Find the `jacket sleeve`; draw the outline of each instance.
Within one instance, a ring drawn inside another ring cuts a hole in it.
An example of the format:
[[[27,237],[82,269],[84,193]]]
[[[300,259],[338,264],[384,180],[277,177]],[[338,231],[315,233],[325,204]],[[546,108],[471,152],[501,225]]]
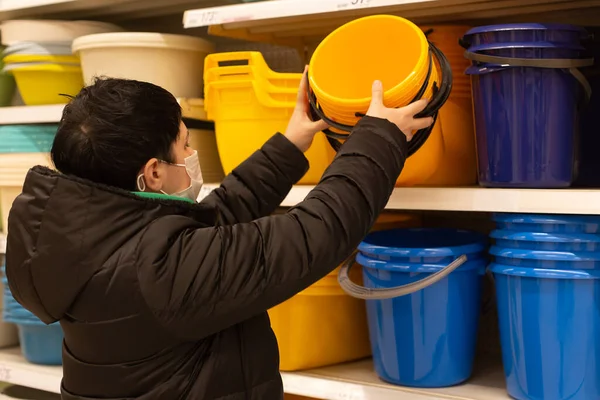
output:
[[[220,211],[221,222],[225,224],[232,224],[251,221],[271,214],[276,210],[289,192],[293,185],[297,183],[308,170],[308,162],[301,151],[285,137],[278,133],[265,143],[261,149],[256,152],[227,176],[220,187],[216,189],[202,201],[215,207]]]
[[[211,228],[197,228],[190,219],[180,216],[163,217],[148,227],[138,246],[138,276],[141,292],[147,304],[161,323],[181,338],[194,340],[206,337],[260,313],[286,300],[331,272],[352,252],[367,233],[386,204],[403,166],[407,149],[405,137],[396,126],[385,120],[365,117],[360,122],[316,187],[304,200],[285,214],[266,217],[251,222]]]

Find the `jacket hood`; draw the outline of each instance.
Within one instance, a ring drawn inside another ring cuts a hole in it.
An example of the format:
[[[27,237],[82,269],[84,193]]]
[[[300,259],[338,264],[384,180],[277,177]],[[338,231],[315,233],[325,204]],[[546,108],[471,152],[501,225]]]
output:
[[[12,294],[17,301],[32,312],[45,323],[52,323],[61,319],[89,280],[117,250],[131,240],[154,220],[163,216],[174,215],[187,216],[205,225],[216,223],[216,210],[201,203],[191,203],[162,196],[141,196],[116,188],[61,174],[44,167],[37,166],[30,170],[25,181],[22,194],[16,198],[9,215],[9,233],[7,241],[6,272]]]

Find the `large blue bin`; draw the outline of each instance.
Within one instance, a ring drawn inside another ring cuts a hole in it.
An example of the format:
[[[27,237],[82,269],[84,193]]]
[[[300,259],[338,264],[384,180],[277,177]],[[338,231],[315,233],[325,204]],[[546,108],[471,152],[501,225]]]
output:
[[[371,233],[360,245],[357,261],[363,268],[364,286],[368,288],[390,288],[418,281],[438,271],[462,255],[468,255],[468,261],[442,280],[416,293],[386,300],[367,300],[367,310],[370,336],[376,372],[385,381],[404,386],[421,387],[442,387],[456,385],[468,379],[471,375],[476,346],[482,279],[487,261],[485,254],[486,236],[467,231],[447,229],[405,229]]]
[[[600,399],[600,322],[600,271],[580,271],[542,270],[493,264],[489,268],[494,275],[495,281],[503,362],[509,395],[519,400],[585,400]]]
[[[520,24],[510,24],[492,25],[477,27],[470,30],[466,33],[463,39],[467,46],[496,43],[509,42],[540,42],[544,41],[553,43],[578,44],[588,36],[585,29],[577,26],[562,24],[518,23]]]
[[[498,229],[526,232],[561,233],[586,233],[591,234],[600,233],[600,216],[564,215],[536,214],[495,213],[492,217],[495,222]]]

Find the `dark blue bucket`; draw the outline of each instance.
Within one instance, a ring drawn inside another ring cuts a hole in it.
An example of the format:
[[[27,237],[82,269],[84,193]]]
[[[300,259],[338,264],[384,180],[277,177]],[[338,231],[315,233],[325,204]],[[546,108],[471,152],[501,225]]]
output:
[[[369,329],[376,372],[385,381],[404,386],[419,387],[442,387],[456,385],[468,379],[471,375],[475,350],[479,315],[482,278],[487,261],[485,256],[486,238],[481,234],[460,230],[408,229],[376,232],[368,236],[359,247],[358,263],[363,266],[364,285],[368,288],[389,288],[415,282],[441,270],[449,263],[466,254],[469,260],[440,281],[415,293],[387,300],[367,300],[367,308]]]
[[[565,252],[600,252],[600,235],[590,234],[566,234],[554,233],[532,232],[524,232],[505,230],[494,230],[489,236],[495,240],[496,246],[500,248],[507,248],[525,250],[535,250]]]
[[[498,310],[502,355],[508,393],[511,397],[521,400],[588,400],[600,398],[600,314],[600,271],[576,271],[540,270],[492,264],[489,270],[494,273]]]
[[[494,213],[492,218],[496,223],[497,229],[527,232],[560,233],[600,233],[600,216],[564,215],[534,214]]]
[[[490,249],[490,253],[495,259],[495,263],[511,266],[527,268],[546,269],[573,270],[600,270],[600,252],[555,251],[535,250],[508,248],[493,246]]]
[[[495,43],[518,42],[550,42],[559,43],[578,44],[588,36],[586,30],[577,26],[562,24],[520,23],[522,24],[507,24],[483,26],[474,28],[470,30],[464,35],[463,40],[466,46]]]
[[[582,98],[580,84],[568,70],[547,68],[520,67],[477,63],[466,70],[466,74],[471,76],[475,119],[479,182],[482,186],[493,187],[550,188],[570,187],[576,175],[576,144],[578,128],[578,106]],[[538,52],[544,52],[548,58],[558,58],[560,52],[577,51],[570,45],[561,47],[554,45],[554,49],[546,43],[537,50],[533,47],[515,48],[511,47],[506,49],[524,59]],[[484,45],[476,49],[490,48],[500,52],[494,45]]]

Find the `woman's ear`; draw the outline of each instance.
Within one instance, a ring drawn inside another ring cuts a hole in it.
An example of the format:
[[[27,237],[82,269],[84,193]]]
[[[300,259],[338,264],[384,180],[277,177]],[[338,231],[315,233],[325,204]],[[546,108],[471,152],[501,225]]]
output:
[[[149,192],[153,192],[158,193],[163,187],[163,181],[165,178],[164,174],[164,170],[161,166],[161,163],[155,158],[148,161],[144,166],[141,171],[139,175],[141,175],[138,179],[138,189],[144,189],[143,191]]]

